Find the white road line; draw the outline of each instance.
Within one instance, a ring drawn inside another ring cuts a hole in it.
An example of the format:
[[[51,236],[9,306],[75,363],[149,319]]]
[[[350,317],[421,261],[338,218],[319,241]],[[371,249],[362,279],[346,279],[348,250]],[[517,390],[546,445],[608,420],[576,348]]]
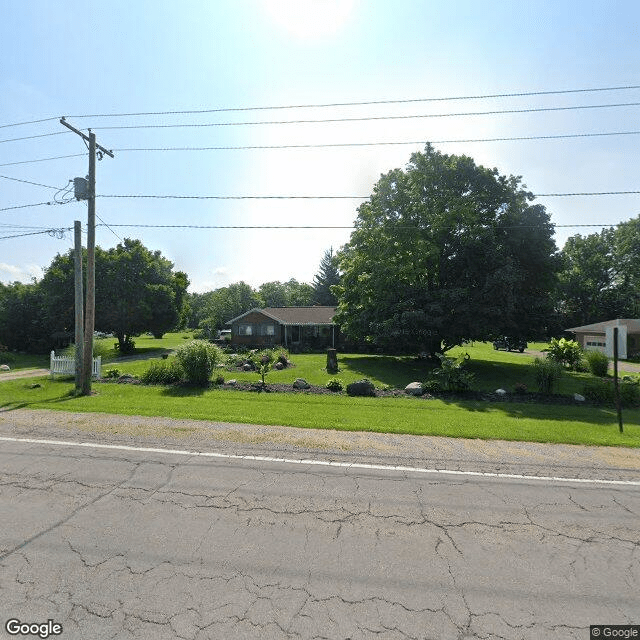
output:
[[[549,476],[537,476],[491,472],[471,471],[465,471],[389,465],[310,459],[294,459],[265,456],[230,454],[215,452],[203,452],[175,449],[170,449],[104,444],[89,442],[78,442],[54,440],[4,437],[0,436],[0,441],[8,442],[114,450],[135,452],[169,454],[173,455],[275,463],[322,466],[355,469],[376,470],[430,474],[479,477],[521,480],[545,481],[567,483],[595,484],[633,486],[640,486],[640,480],[616,480],[573,478]]]

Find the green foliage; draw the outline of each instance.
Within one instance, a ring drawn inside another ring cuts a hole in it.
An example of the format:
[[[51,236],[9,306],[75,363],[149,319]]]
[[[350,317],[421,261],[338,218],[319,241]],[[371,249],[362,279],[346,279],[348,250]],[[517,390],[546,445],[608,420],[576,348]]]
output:
[[[219,386],[224,384],[225,383],[225,379],[223,375],[217,375],[214,380],[214,384],[215,384]]]
[[[603,352],[592,350],[587,350],[584,355],[586,361],[590,372],[595,376],[602,378],[607,376],[609,364],[609,359]]]
[[[169,360],[152,360],[144,373],[140,377],[141,382],[145,384],[155,384],[168,385],[176,383],[182,380],[184,374],[180,363],[175,359]]]
[[[534,367],[535,379],[539,392],[545,394],[551,394],[561,377],[563,372],[563,368],[561,364],[550,358],[543,359],[537,358],[534,361]]]
[[[577,370],[583,358],[583,352],[582,348],[578,342],[564,338],[559,339],[552,338],[547,349],[547,357],[555,362],[566,366],[571,370]]]
[[[110,379],[115,379],[119,378],[122,374],[120,370],[116,368],[106,370],[103,374],[103,378]]]
[[[428,145],[423,152],[413,154],[406,170],[395,169],[381,177],[368,201],[360,205],[351,240],[340,254],[341,283],[333,288],[340,302],[336,319],[349,338],[399,350],[436,353],[462,343],[463,339],[482,340],[491,335],[527,335],[542,332],[552,311],[550,293],[555,286],[556,250],[550,218],[542,205],[529,205],[532,195],[522,187],[520,178],[499,175],[497,170],[476,165],[470,157],[441,154]]]
[[[445,391],[462,392],[470,389],[474,376],[471,372],[467,371],[464,367],[466,363],[471,357],[467,354],[461,354],[455,358],[448,357],[442,354],[436,354],[440,361],[440,367],[435,369],[431,373],[431,380],[427,381],[426,388],[433,390],[439,389]]]
[[[288,282],[282,283],[278,281],[265,283],[260,286],[257,293],[261,301],[259,306],[274,307],[301,306],[309,306],[312,302],[313,289],[308,283],[299,283],[296,279],[292,278]]]
[[[222,361],[223,355],[220,349],[216,346],[208,342],[199,340],[195,340],[182,346],[176,351],[176,359],[184,372],[185,378],[189,383],[201,386],[207,385],[216,364]]]
[[[613,379],[607,378],[588,380],[584,385],[583,394],[586,399],[595,404],[610,406],[615,406],[615,387]],[[637,381],[619,381],[619,393],[621,406],[626,407],[634,407],[640,405],[640,386]]]
[[[261,378],[262,385],[265,386],[266,382],[266,376],[279,356],[279,350],[273,349],[264,349],[253,354],[251,360],[254,365],[255,370],[258,372]]]
[[[333,378],[326,383],[326,388],[334,392],[341,392],[344,388],[344,383],[342,379],[338,378]]]
[[[129,355],[135,352],[135,342],[129,334],[117,343],[114,346],[117,352],[122,356]]]
[[[331,288],[339,284],[340,280],[337,255],[333,252],[332,248],[325,252],[320,264],[318,273],[314,277],[312,284],[313,288],[312,303],[325,306],[333,306],[337,305],[337,299]]]

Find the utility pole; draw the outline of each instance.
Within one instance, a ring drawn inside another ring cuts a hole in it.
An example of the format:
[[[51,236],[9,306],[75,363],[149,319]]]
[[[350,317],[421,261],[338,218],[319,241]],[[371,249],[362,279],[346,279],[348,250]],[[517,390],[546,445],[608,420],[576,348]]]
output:
[[[83,345],[83,291],[82,268],[82,254],[81,221],[74,221],[74,266],[75,298],[75,384],[76,392],[80,392],[82,385]]]
[[[64,117],[60,119],[60,123],[80,136],[88,143],[89,153],[88,192],[87,197],[88,204],[87,241],[87,282],[84,337],[81,394],[86,395],[91,395],[91,386],[93,351],[93,337],[95,321],[95,212],[96,182],[95,164],[96,158],[96,148],[100,149],[101,157],[103,153],[113,158],[113,153],[96,143],[96,135],[89,129],[88,136],[81,131],[68,124]]]

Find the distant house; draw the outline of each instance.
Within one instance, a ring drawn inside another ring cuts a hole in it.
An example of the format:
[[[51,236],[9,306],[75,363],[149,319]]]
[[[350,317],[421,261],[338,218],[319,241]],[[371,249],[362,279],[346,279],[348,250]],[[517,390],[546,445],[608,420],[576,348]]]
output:
[[[620,359],[625,359],[636,356],[640,353],[640,319],[616,319],[567,329],[565,331],[574,333],[576,339],[585,350],[597,350],[603,352],[609,357],[613,357],[613,328],[618,327],[618,354]]]
[[[282,345],[288,348],[304,344],[314,347],[334,347],[338,336],[338,329],[333,320],[337,307],[321,306],[312,307],[269,307],[262,309],[253,309],[227,322],[227,326],[231,326],[231,344],[257,346],[265,346]]]

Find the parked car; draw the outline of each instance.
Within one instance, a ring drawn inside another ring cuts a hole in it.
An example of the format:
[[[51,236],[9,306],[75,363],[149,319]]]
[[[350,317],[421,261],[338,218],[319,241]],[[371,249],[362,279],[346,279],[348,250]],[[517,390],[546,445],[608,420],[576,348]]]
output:
[[[527,347],[527,343],[524,339],[505,336],[497,339],[493,342],[493,346],[495,350],[504,349],[502,350],[513,351],[517,350],[522,354]]]

